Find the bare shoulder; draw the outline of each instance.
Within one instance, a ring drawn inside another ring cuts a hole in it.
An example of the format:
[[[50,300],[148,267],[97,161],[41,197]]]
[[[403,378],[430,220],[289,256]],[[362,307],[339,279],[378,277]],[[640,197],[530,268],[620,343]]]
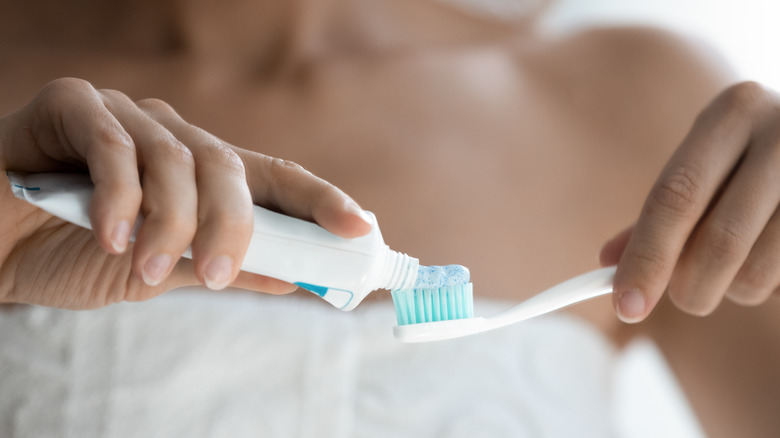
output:
[[[643,132],[652,133],[652,142],[662,146],[658,152],[669,153],[687,131],[696,115],[709,101],[733,79],[733,75],[726,63],[706,43],[659,29],[638,27],[605,27],[584,30],[558,37],[550,42],[548,52],[540,55],[551,68],[545,75],[553,82],[550,87],[566,94],[566,103],[588,120],[592,126],[604,126],[610,129],[624,129],[627,136]]]
[[[780,407],[780,382],[777,378],[780,354],[769,346],[777,345],[780,339],[776,325],[780,302],[772,301],[760,307],[743,308],[726,301],[711,316],[700,318],[684,314],[665,298],[648,320],[634,329],[650,336],[660,347],[679,380],[708,436],[715,437],[738,436],[776,436],[780,421],[776,413]],[[604,105],[616,105],[611,116],[636,130],[632,156],[643,156],[636,164],[643,165],[644,151],[636,147],[648,138],[656,140],[669,136],[682,138],[701,109],[735,77],[711,49],[701,42],[660,30],[641,28],[613,28],[593,30],[570,36],[561,43],[561,50],[566,51],[571,68],[594,61],[592,75],[601,75],[606,79],[590,81],[598,88],[585,91],[601,95]],[[667,153],[677,145],[673,142],[661,147],[661,153]]]
[[[688,85],[694,91],[700,90],[709,91],[714,87],[720,87],[734,77],[731,69],[715,50],[704,41],[658,28],[642,27],[604,27],[590,29],[571,35],[564,40],[564,44],[584,54],[596,57],[601,66],[615,68],[615,72],[629,79],[653,80],[660,85]]]

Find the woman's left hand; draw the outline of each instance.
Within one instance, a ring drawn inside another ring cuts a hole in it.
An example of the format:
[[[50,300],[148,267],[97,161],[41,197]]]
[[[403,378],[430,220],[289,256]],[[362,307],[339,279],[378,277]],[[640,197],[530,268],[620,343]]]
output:
[[[606,265],[619,264],[614,282],[613,302],[621,319],[627,322],[637,322],[646,318],[666,291],[674,305],[688,313],[702,316],[714,311],[724,296],[741,305],[759,305],[780,288],[780,123],[780,95],[755,83],[746,81],[726,89],[699,115],[690,132],[667,164],[651,191],[636,224],[619,234],[603,246],[600,263]]]

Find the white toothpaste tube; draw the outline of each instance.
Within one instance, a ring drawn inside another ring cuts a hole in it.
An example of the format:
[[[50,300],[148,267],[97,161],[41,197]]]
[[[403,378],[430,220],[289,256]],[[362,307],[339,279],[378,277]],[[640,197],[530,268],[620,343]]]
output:
[[[384,242],[374,214],[368,213],[374,225],[368,235],[352,239],[345,239],[333,234],[316,224],[254,206],[254,229],[250,244],[242,265],[241,270],[275,278],[295,284],[316,294],[340,310],[352,310],[372,291],[378,289],[408,289],[414,287],[418,278],[419,260],[392,250]],[[59,218],[85,228],[91,229],[88,212],[93,190],[93,185],[88,174],[57,173],[25,174],[6,172],[15,195]],[[143,219],[139,215],[132,237]],[[188,248],[183,257],[192,258]]]

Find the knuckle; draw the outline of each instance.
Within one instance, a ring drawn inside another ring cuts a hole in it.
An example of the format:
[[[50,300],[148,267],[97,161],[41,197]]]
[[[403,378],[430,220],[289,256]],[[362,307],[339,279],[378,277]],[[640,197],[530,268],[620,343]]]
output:
[[[311,175],[308,171],[295,162],[279,158],[267,157],[266,164],[266,168],[267,174],[275,186],[279,186],[286,187],[291,186],[298,182],[303,175]]]
[[[645,246],[640,249],[636,249],[632,254],[634,258],[643,264],[648,265],[652,267],[660,267],[666,265],[665,259],[660,251]]]
[[[155,155],[159,155],[159,158],[166,162],[190,166],[194,166],[194,158],[192,152],[180,141],[171,135],[164,136],[156,140],[156,144],[154,145]]]
[[[130,101],[129,97],[124,93],[120,91],[112,89],[99,89],[98,91],[101,95],[110,100],[115,100]]]
[[[223,142],[215,139],[212,144],[202,150],[203,156],[202,158],[208,162],[214,164],[241,174],[245,174],[245,167],[243,162],[239,155]]]
[[[298,164],[292,161],[279,158],[273,158],[269,157],[268,164],[269,169],[269,173],[274,176],[283,177],[288,177],[291,175],[297,174],[301,172],[305,172],[304,168]]]
[[[230,220],[225,223],[227,228],[231,229],[233,233],[237,234],[240,236],[251,236],[253,229],[253,222],[251,216],[247,216],[242,219],[240,218],[234,218]]]
[[[654,205],[666,210],[670,210],[679,214],[687,214],[698,207],[701,202],[704,181],[704,177],[702,169],[695,165],[691,164],[677,166],[669,170],[653,189],[650,198]]]
[[[151,223],[162,235],[171,237],[176,240],[190,242],[195,234],[197,227],[197,219],[193,214],[189,214],[181,209],[168,209],[150,213],[148,217]]]
[[[760,304],[764,302],[775,288],[774,279],[771,270],[754,260],[749,260],[741,269],[735,278],[733,284],[728,293],[729,298],[738,304],[746,306],[751,306]]]
[[[136,102],[136,106],[142,110],[148,113],[159,115],[178,115],[174,108],[168,103],[158,98],[146,98],[140,100]]]
[[[743,257],[747,247],[746,231],[744,226],[736,220],[721,218],[721,219],[710,221],[701,231],[702,235],[701,240],[706,249],[707,258],[720,266],[727,265],[738,261]]]
[[[644,272],[651,277],[656,277],[662,274],[668,267],[670,262],[665,255],[664,251],[655,244],[651,242],[638,242],[627,255],[627,260],[633,265],[639,268],[639,272]]]
[[[133,183],[127,182],[125,183],[121,183],[116,186],[113,191],[116,197],[116,199],[120,199],[124,202],[133,205],[140,204],[142,199],[143,195],[142,189],[139,183]]]
[[[89,99],[96,91],[90,82],[85,80],[75,78],[67,77],[53,80],[45,85],[36,96],[33,100],[30,105],[41,110],[52,107],[60,111],[69,110],[72,106],[80,103],[85,99]]]
[[[206,215],[200,222],[203,228],[217,227],[233,236],[245,237],[251,235],[254,223],[253,220],[252,208],[238,210],[218,209],[209,211]]]
[[[57,94],[66,92],[68,93],[76,91],[79,92],[87,91],[92,92],[94,88],[91,83],[83,79],[71,77],[64,77],[53,80],[44,86],[43,92]]]
[[[747,291],[754,291],[766,289],[772,289],[771,284],[773,277],[768,270],[760,266],[754,262],[747,262],[742,268],[736,277],[734,282],[741,286],[740,290]]]
[[[94,135],[94,140],[95,152],[106,152],[126,157],[130,157],[135,155],[135,146],[131,138],[126,134],[115,127],[108,124],[104,124],[96,128]]]

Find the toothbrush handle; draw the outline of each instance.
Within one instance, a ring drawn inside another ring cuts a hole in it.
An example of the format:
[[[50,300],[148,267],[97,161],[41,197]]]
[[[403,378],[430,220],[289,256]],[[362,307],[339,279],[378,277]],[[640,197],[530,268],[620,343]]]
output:
[[[597,297],[612,292],[613,279],[617,267],[608,267],[586,273],[563,282],[538,294],[499,314],[487,319],[491,325],[495,324],[496,327],[518,322],[560,309],[578,302]]]

